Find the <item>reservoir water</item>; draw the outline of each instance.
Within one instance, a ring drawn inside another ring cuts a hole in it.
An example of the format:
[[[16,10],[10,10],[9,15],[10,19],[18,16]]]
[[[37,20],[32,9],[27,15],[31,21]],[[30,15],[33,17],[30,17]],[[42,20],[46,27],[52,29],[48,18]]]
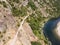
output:
[[[60,17],[58,18],[53,18],[47,21],[47,23],[45,23],[43,30],[45,36],[51,41],[52,45],[60,45]]]

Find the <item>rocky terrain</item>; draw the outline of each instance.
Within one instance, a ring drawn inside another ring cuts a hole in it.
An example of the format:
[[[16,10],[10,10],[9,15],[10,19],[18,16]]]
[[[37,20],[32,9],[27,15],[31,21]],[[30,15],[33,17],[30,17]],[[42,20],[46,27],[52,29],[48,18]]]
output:
[[[60,5],[59,7],[60,3],[59,4],[60,0],[0,0],[0,45],[49,45],[52,43],[48,40],[49,39],[45,37],[43,33],[43,29],[44,25],[47,21],[48,20],[52,18],[56,18],[60,16]]]

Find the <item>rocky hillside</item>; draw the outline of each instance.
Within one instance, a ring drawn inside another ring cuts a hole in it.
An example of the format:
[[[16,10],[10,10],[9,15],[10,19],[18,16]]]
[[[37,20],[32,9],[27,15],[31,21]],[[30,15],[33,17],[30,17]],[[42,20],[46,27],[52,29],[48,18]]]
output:
[[[44,25],[48,19],[49,20],[51,18],[55,18],[60,16],[60,5],[59,7],[60,3],[59,4],[60,0],[0,0],[0,44],[3,45],[47,45],[51,44],[50,41],[48,41],[47,37],[46,39],[43,33],[43,29]]]

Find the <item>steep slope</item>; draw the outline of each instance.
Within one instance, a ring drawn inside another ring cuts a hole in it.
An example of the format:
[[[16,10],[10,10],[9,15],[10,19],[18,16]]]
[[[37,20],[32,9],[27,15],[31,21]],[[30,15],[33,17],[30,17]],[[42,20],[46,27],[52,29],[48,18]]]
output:
[[[12,45],[14,43],[12,42],[13,40],[14,39],[19,27],[16,25],[18,24],[14,17],[12,15],[11,11],[9,9],[5,8],[1,5],[0,6],[1,6],[0,9],[0,44],[3,45]],[[36,41],[37,39],[36,40],[37,36],[36,38],[35,35],[33,33],[31,28],[28,23],[24,23],[17,35],[17,39],[15,40],[17,40],[14,45],[16,44],[17,45],[23,45],[21,44],[26,45],[31,45],[31,41]]]
[[[48,19],[49,20],[51,18],[55,18],[60,16],[60,5],[59,7],[60,3],[59,4],[60,0],[0,0],[0,19],[1,17],[0,21],[1,20],[0,24],[1,26],[0,30],[3,32],[2,30],[6,29],[7,28],[8,28],[7,33],[8,35],[8,31],[9,33],[12,29],[12,33],[10,34],[13,35],[12,40],[14,37],[14,35],[15,35],[17,31],[19,26],[20,26],[21,21],[27,16],[29,17],[25,20],[25,21],[23,25],[23,27],[22,31],[23,29],[22,33],[20,29],[21,36],[22,34],[21,40],[20,37],[18,41],[17,39],[17,44],[15,45],[21,45],[22,42],[23,44],[23,45],[27,44],[25,45],[31,45],[31,41],[33,41],[32,44],[35,45],[35,43],[38,43],[36,45],[39,43],[39,45],[40,45],[41,42],[41,45],[48,45],[51,43],[47,40],[49,39],[46,39],[43,33],[43,29],[44,25]],[[11,43],[12,41],[11,39],[7,44],[8,45],[10,41]],[[34,41],[39,40],[37,42]],[[0,43],[3,45],[2,42]],[[13,33],[15,34],[11,34]],[[38,40],[37,38],[38,36]],[[19,41],[20,39],[20,43]],[[28,23],[25,23],[26,22]],[[4,38],[5,40],[5,37]]]

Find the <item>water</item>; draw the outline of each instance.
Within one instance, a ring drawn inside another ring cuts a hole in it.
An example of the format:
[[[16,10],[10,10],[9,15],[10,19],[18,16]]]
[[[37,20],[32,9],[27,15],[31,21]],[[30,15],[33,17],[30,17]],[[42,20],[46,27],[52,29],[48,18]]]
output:
[[[55,30],[57,27],[58,22],[60,22],[60,18],[53,18],[49,20],[48,20],[46,24],[45,24],[43,29],[44,33],[45,36],[51,41],[52,45],[60,45],[60,38],[58,34],[55,32],[58,30]],[[58,35],[58,36],[57,37],[57,35]]]

